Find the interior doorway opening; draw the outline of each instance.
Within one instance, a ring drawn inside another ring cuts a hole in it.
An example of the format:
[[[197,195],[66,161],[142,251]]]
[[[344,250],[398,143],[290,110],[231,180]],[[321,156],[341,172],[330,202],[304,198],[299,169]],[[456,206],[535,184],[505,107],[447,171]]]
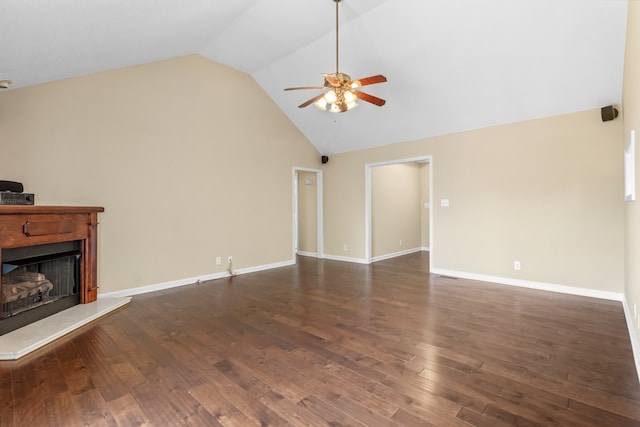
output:
[[[293,260],[297,255],[324,258],[323,223],[323,171],[318,169],[293,167]]]
[[[365,164],[365,262],[369,263],[421,250],[429,252],[430,262],[433,255],[433,224],[431,204],[433,184],[433,161],[431,155]],[[413,203],[407,210],[413,211],[410,216],[395,205],[399,203],[395,198],[401,198],[406,195],[404,203]],[[396,184],[393,173],[404,173],[409,170],[410,178],[399,178]],[[395,201],[379,200],[386,195]],[[399,211],[390,213],[392,207]],[[403,167],[393,168],[394,164]],[[412,193],[407,195],[402,193]]]

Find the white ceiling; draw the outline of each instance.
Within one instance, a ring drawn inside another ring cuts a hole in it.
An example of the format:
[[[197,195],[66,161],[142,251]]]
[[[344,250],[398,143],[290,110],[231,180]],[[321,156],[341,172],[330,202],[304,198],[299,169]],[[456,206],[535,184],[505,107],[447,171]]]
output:
[[[283,92],[284,87],[323,85],[322,73],[335,71],[335,2],[331,0],[0,0],[0,79],[13,79],[12,89],[90,73],[196,53],[250,74],[323,155],[460,131],[602,107],[621,103],[627,0],[341,0],[340,5],[340,71],[357,78],[384,73],[389,82],[364,88],[366,92],[388,100],[383,108],[362,102],[357,109],[341,114],[322,112],[312,106],[300,110],[296,106],[320,92],[314,91]]]

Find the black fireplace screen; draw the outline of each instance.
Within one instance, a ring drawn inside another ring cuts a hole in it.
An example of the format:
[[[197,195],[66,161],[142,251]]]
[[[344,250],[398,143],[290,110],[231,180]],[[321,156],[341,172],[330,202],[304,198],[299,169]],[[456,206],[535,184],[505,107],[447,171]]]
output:
[[[61,243],[33,246],[13,249],[6,249],[2,251],[2,265],[0,317],[0,335],[41,319],[76,304],[80,303],[80,242],[66,242]]]

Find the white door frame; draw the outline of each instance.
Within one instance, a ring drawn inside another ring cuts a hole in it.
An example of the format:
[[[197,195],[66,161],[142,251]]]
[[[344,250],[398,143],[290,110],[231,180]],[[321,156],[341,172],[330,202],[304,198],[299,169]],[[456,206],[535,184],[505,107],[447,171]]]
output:
[[[320,169],[316,169],[294,166],[292,169],[292,187],[293,219],[293,240],[292,245],[293,259],[295,262],[296,256],[296,252],[298,240],[298,229],[299,225],[298,210],[298,184],[297,171],[311,172],[316,173],[316,188],[317,198],[316,202],[317,206],[317,258],[324,258],[323,205],[323,171]]]
[[[372,263],[372,168],[382,166],[413,162],[424,162],[429,164],[429,201],[430,205],[429,214],[429,253],[430,269],[433,264],[432,261],[434,248],[433,241],[433,206],[431,202],[433,194],[433,157],[430,155],[416,157],[365,164],[365,259],[367,264]]]

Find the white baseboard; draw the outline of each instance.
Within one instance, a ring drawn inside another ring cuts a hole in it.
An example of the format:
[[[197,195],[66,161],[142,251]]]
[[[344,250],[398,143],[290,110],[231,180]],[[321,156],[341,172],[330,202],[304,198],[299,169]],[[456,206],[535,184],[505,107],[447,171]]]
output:
[[[267,270],[284,267],[289,266],[297,264],[294,259],[290,260],[276,263],[261,265],[252,267],[242,268],[235,271],[236,275],[239,275],[251,273]]]
[[[629,335],[632,348],[632,352],[636,368],[636,373],[640,382],[640,342],[638,342],[638,338],[635,331],[633,315],[629,308],[627,300],[625,295],[622,302]]]
[[[513,286],[535,289],[581,296],[618,301],[623,301],[624,294],[620,293],[590,289],[585,288],[531,281],[518,279],[462,272],[442,269],[432,268],[431,273],[436,274],[494,283]]]
[[[201,282],[219,279],[229,277],[229,272],[225,272],[215,273],[206,275],[198,276],[166,282],[122,290],[98,294],[100,298],[115,297],[122,297],[142,294],[193,284],[199,281]],[[295,264],[295,260],[281,262],[233,270],[235,275],[239,275],[262,271],[277,268],[293,265]]]
[[[299,251],[298,250],[297,255],[309,257],[318,258],[318,254],[313,252]]]
[[[339,261],[349,262],[363,264],[369,264],[369,263],[366,259],[356,258],[347,257],[332,255],[324,254],[324,259],[334,260]]]
[[[416,248],[390,254],[374,257],[370,262],[365,259],[361,258],[355,258],[333,255],[326,254],[322,257],[325,259],[348,262],[363,264],[370,264],[374,262],[392,258],[413,253],[423,251],[428,251],[430,249],[421,247],[420,248]]]
[[[421,251],[425,251],[428,252],[430,251],[430,247],[421,247],[421,249],[420,247]]]
[[[378,256],[372,258],[371,263],[376,262],[401,256],[410,254],[424,250],[420,247],[417,248],[415,248],[402,251]]]

